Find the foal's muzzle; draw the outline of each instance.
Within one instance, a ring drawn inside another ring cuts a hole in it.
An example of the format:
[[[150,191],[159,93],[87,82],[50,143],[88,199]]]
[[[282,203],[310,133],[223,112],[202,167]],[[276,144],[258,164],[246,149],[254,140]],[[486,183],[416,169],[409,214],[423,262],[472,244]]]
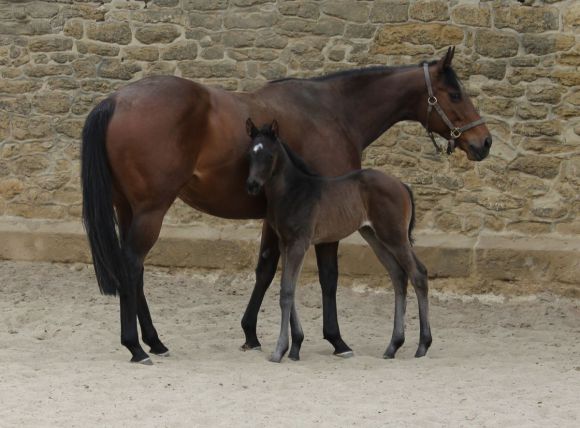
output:
[[[247,193],[254,196],[258,194],[261,191],[262,185],[256,181],[252,179],[248,179],[246,183],[246,187]]]

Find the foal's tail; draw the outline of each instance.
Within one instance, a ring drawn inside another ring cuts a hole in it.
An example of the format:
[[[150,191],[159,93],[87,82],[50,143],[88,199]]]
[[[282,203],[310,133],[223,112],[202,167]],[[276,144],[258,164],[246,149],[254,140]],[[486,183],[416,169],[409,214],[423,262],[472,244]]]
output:
[[[407,185],[403,183],[409,195],[411,202],[412,209],[411,218],[409,226],[408,233],[409,242],[410,242],[412,246],[414,243],[414,239],[412,235],[413,230],[415,226],[415,203],[413,193],[410,187]]]
[[[123,260],[120,242],[116,230],[117,221],[114,210],[112,198],[112,177],[106,150],[106,135],[109,122],[115,110],[115,99],[108,98],[99,103],[90,113],[87,117],[82,134],[81,177],[82,182],[83,204],[82,215],[91,250],[96,276],[101,293],[108,295],[120,294],[126,281],[127,275]]]

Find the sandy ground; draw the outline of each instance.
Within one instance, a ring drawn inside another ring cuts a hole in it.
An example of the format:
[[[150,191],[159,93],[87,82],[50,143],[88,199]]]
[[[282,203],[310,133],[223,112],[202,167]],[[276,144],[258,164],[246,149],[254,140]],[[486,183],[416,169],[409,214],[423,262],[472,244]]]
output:
[[[235,273],[148,269],[146,279],[150,305],[161,337],[171,350],[171,358],[155,358],[153,367],[128,363],[129,353],[119,345],[118,301],[99,295],[92,271],[88,266],[0,262],[0,427],[89,426],[155,427],[230,426],[410,426],[580,426],[580,302],[548,296],[504,299],[491,296],[469,299],[434,293],[431,300],[434,343],[426,359],[413,359],[418,333],[415,299],[408,306],[407,342],[393,361],[380,358],[390,336],[393,307],[392,290],[367,289],[361,281],[353,288],[339,288],[339,317],[344,338],[357,353],[354,358],[344,360],[331,356],[331,348],[321,337],[320,293],[308,277],[298,291],[299,311],[306,336],[300,362],[269,363],[266,359],[276,343],[279,316],[276,285],[267,296],[259,325],[264,352],[239,352],[243,337],[239,324],[252,284],[252,273]]]

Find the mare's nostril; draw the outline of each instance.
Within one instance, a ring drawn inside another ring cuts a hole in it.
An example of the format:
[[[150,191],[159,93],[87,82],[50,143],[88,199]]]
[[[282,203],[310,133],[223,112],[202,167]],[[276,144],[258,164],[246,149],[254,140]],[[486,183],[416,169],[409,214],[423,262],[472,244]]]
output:
[[[485,138],[484,143],[484,147],[489,150],[492,144],[492,138],[493,137],[489,136]]]

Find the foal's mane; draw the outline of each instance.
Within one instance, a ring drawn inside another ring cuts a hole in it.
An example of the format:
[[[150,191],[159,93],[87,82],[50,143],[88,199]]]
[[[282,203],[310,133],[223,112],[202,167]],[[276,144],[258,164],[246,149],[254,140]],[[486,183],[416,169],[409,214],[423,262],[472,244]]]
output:
[[[365,77],[372,76],[377,74],[388,75],[413,68],[417,67],[422,67],[424,63],[431,65],[437,64],[438,60],[433,60],[431,61],[424,61],[416,65],[390,66],[373,66],[340,71],[320,76],[316,76],[308,78],[302,78],[288,77],[278,79],[268,82],[272,84],[288,81],[301,81],[322,82],[329,81],[340,78],[353,77]],[[459,80],[454,70],[450,67],[444,67],[444,75],[445,83],[456,90],[460,90],[460,85]]]
[[[277,139],[286,153],[294,167],[296,168],[306,175],[313,177],[319,177],[321,176],[311,169],[300,156],[291,149],[286,143],[279,139]]]

